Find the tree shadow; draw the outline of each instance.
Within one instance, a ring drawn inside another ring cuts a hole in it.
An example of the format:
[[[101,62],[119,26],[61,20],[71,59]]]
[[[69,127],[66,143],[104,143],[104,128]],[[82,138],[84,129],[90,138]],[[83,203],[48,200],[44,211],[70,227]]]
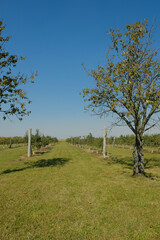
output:
[[[108,163],[111,164],[120,164],[126,166],[128,168],[132,168],[133,166],[133,161],[131,157],[112,157],[112,161]],[[160,161],[156,158],[152,157],[154,158],[145,158],[144,163],[145,169],[148,169],[156,167],[160,167]]]
[[[150,180],[155,180],[160,181],[160,176],[157,175],[152,173],[145,173],[145,177],[152,179]]]
[[[132,159],[128,157],[124,158],[120,157],[121,158],[116,157],[112,157],[112,160],[109,162],[108,162],[110,165],[115,164],[120,164],[124,166],[126,168],[132,169],[131,168],[133,167],[132,160]]]
[[[133,165],[132,158],[130,157],[115,157],[109,162],[108,163],[109,165],[116,164],[120,164],[126,169],[131,169],[129,170],[133,169]],[[153,158],[146,158],[144,163],[145,169],[145,170],[147,169],[151,169],[155,167],[160,167],[160,162],[157,158],[151,157]],[[160,176],[156,175],[157,174],[149,173],[150,172],[146,173],[145,171],[145,177],[150,178],[152,180],[156,180],[160,181]]]
[[[36,168],[52,167],[57,166],[62,166],[67,163],[70,159],[66,158],[54,158],[52,159],[42,159],[37,161],[27,162],[23,163],[27,166],[21,168],[9,169],[7,169],[1,172],[0,175],[4,174],[8,174],[9,173],[22,171],[27,169]]]
[[[153,158],[146,159],[145,162],[145,168],[149,168],[147,169],[155,167],[160,167],[160,163],[159,159],[152,157]]]

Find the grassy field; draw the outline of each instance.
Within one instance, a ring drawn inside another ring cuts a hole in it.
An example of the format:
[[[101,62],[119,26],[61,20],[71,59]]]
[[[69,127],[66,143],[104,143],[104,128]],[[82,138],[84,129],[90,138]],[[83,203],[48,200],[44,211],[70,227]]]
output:
[[[26,148],[12,149],[0,152],[0,239],[5,240],[25,240],[29,239],[52,240],[95,240],[130,240],[134,239],[139,240],[160,240],[160,163],[158,154],[146,154],[146,164],[147,178],[136,178],[132,177],[132,172],[131,151],[124,149],[108,148],[108,152],[112,155],[112,159],[103,160],[101,156],[86,153],[86,151],[63,142],[57,144],[46,154],[28,159],[20,156],[25,154]]]

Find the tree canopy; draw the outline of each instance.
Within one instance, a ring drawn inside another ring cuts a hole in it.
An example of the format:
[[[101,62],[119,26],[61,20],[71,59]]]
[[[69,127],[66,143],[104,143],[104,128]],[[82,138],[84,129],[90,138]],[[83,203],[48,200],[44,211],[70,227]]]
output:
[[[3,34],[3,30],[5,29],[6,25],[3,24],[3,21],[0,21],[0,111],[2,114],[3,119],[7,119],[5,118],[10,115],[16,115],[21,121],[24,116],[29,114],[30,113],[26,108],[26,103],[30,104],[31,102],[26,95],[26,94],[22,88],[22,85],[24,85],[29,81],[30,83],[34,83],[33,79],[37,74],[38,73],[33,74],[29,77],[26,75],[19,73],[16,75],[13,74],[14,70],[13,70],[17,65],[18,61],[24,60],[26,58],[22,57],[18,57],[17,55],[13,55],[6,51],[6,44],[9,40],[11,38],[10,36],[4,37]]]
[[[135,147],[133,154],[134,166],[134,174],[144,174],[143,151],[142,152],[143,142],[143,133],[156,125],[159,120],[160,104],[160,62],[158,56],[158,50],[153,48],[152,39],[152,35],[153,25],[150,29],[147,25],[147,19],[143,22],[137,22],[134,24],[127,24],[125,28],[121,31],[118,29],[116,30],[110,29],[109,35],[111,36],[112,46],[110,46],[107,55],[107,62],[105,67],[99,65],[96,70],[89,71],[89,75],[95,79],[96,85],[94,89],[85,88],[82,93],[85,101],[89,101],[89,105],[87,107],[92,109],[93,112],[102,116],[107,113],[111,113],[130,128],[135,135],[136,136]]]

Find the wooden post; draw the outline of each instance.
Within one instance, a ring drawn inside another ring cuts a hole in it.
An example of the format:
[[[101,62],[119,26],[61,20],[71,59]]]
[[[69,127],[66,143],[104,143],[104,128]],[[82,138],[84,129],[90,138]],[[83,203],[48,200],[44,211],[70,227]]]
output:
[[[106,155],[106,137],[107,133],[106,135],[107,130],[106,132],[106,126],[104,126],[104,130],[103,143],[103,156],[105,159]]]
[[[31,157],[32,153],[31,144],[31,139],[32,129],[29,129],[28,132],[28,157]]]
[[[11,138],[10,136],[10,141],[9,148],[11,148],[12,144]]]

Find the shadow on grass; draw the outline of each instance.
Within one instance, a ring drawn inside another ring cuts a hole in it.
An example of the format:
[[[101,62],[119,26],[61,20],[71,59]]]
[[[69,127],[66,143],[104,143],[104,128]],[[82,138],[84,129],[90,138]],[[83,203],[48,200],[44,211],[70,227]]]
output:
[[[133,161],[131,157],[123,157],[125,158],[119,157],[120,158],[116,157],[113,157],[111,162],[108,163],[111,164],[120,164],[125,166],[125,167],[130,169],[133,168]],[[160,167],[160,161],[156,158],[152,157],[154,158],[147,158],[146,160],[146,157],[144,163],[145,169],[148,169],[156,167]]]
[[[26,166],[22,168],[8,169],[7,169],[0,173],[0,175],[5,174],[11,173],[13,172],[17,172],[32,168],[41,168],[48,167],[53,166],[51,167],[58,166],[62,166],[67,163],[70,159],[66,158],[54,158],[52,159],[42,159],[37,161],[27,162],[25,164]]]
[[[131,169],[133,165],[132,163],[132,159],[129,157],[124,158],[120,157],[112,157],[112,160],[108,162],[109,165],[118,164],[120,164],[124,166],[124,168],[128,168]]]
[[[150,180],[155,180],[160,181],[160,176],[157,175],[152,173],[145,173],[145,177],[152,179]]]
[[[108,162],[109,165],[116,164],[120,164],[124,167],[123,168],[131,169],[129,170],[133,169],[133,161],[131,157],[114,157],[113,156],[112,161]],[[145,169],[151,169],[155,167],[160,167],[160,161],[156,158],[152,157],[154,158],[146,158],[144,162]],[[145,177],[150,178],[152,180],[156,180],[160,181],[160,176],[157,175],[152,173],[146,173],[145,171]]]
[[[145,163],[145,167],[147,168],[160,167],[160,163],[159,159],[152,157],[154,158],[146,159]]]

